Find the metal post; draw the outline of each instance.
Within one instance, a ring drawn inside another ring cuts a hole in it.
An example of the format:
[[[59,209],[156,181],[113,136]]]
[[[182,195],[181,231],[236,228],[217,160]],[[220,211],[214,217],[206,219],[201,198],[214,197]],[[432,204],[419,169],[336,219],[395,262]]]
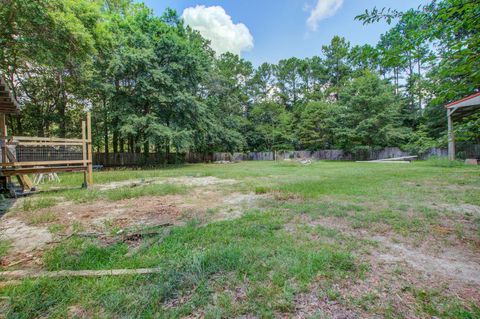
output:
[[[448,130],[448,158],[451,162],[455,160],[455,154],[456,150],[455,149],[455,140],[453,124],[452,115],[455,110],[451,111],[447,109]]]

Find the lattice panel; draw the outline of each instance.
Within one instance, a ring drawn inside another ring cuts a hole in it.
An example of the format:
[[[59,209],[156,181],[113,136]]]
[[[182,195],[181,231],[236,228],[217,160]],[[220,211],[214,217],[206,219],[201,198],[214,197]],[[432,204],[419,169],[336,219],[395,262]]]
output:
[[[15,152],[11,152],[16,155],[16,162],[50,161],[56,161],[81,160],[83,159],[82,146],[62,146],[27,146],[17,145],[15,148]]]

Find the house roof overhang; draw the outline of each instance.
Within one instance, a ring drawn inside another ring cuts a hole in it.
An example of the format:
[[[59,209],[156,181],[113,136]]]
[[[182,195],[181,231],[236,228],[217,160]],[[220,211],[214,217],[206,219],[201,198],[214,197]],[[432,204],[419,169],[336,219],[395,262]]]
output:
[[[473,94],[457,101],[451,103],[445,106],[449,111],[450,116],[455,119],[459,119],[473,114],[480,109],[480,91],[479,93]]]

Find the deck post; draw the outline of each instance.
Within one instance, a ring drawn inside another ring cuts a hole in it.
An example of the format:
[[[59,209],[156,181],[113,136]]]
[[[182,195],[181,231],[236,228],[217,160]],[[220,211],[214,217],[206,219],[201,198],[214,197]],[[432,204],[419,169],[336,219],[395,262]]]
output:
[[[447,109],[448,130],[448,158],[451,162],[455,160],[455,151],[456,153],[455,146],[455,141],[454,130],[453,126],[452,113],[456,110],[451,110]]]
[[[87,170],[87,140],[86,125],[86,121],[82,121],[82,155],[84,171],[83,173],[84,177],[84,181],[82,186],[83,188],[87,188],[88,187]]]
[[[6,153],[6,147],[7,149],[6,142],[6,130],[5,115],[4,113],[0,113],[0,129],[1,157],[2,163],[5,163],[7,158]],[[7,183],[8,178],[4,176],[3,175],[0,179],[0,187],[7,190],[7,186],[8,182]],[[4,166],[1,167],[4,168]]]
[[[86,124],[87,128],[88,152],[87,172],[88,178],[88,187],[92,187],[93,185],[93,162],[92,145],[92,141],[91,120],[91,114],[89,111],[87,114],[87,120]]]

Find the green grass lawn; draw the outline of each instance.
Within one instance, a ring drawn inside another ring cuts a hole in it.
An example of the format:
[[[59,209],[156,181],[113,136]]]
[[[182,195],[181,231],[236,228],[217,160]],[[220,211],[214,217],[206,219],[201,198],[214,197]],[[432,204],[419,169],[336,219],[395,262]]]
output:
[[[210,222],[193,218],[184,225],[158,229],[158,234],[144,238],[134,247],[122,241],[107,242],[74,235],[46,251],[43,256],[44,270],[75,270],[159,267],[165,271],[157,275],[113,277],[23,280],[20,285],[12,285],[2,289],[3,302],[0,314],[7,318],[63,318],[67,317],[102,318],[176,318],[200,314],[207,318],[239,317],[245,315],[260,317],[296,316],[303,297],[313,293],[321,302],[317,310],[307,313],[313,318],[329,318],[325,305],[366,318],[373,316],[395,318],[416,316],[422,318],[480,318],[480,301],[470,300],[450,291],[448,279],[443,285],[432,285],[427,281],[413,279],[403,264],[391,269],[377,264],[372,256],[383,247],[374,237],[380,235],[414,248],[428,240],[438,249],[462,249],[479,257],[480,217],[468,210],[460,211],[454,207],[480,208],[480,168],[436,160],[402,165],[341,162],[317,162],[305,166],[289,162],[247,162],[225,165],[188,165],[155,170],[116,170],[94,173],[96,184],[187,176],[194,177],[210,176],[241,181],[224,188],[225,192],[256,193],[265,196],[260,204],[235,219]],[[187,196],[200,188],[169,183],[108,190],[85,190],[74,188],[81,185],[82,174],[64,174],[60,186],[71,189],[53,189],[60,185],[47,184],[39,194],[24,200],[16,209],[25,213],[47,208],[54,211],[61,199],[84,203],[101,200],[116,201],[135,198],[172,195]],[[352,292],[379,272],[378,267],[384,267],[385,286],[371,286],[363,293]],[[449,228],[448,233],[435,231],[438,227]],[[405,302],[397,302],[395,294],[405,297]],[[381,288],[390,290],[387,297],[380,292]],[[459,244],[453,248],[452,240]]]

